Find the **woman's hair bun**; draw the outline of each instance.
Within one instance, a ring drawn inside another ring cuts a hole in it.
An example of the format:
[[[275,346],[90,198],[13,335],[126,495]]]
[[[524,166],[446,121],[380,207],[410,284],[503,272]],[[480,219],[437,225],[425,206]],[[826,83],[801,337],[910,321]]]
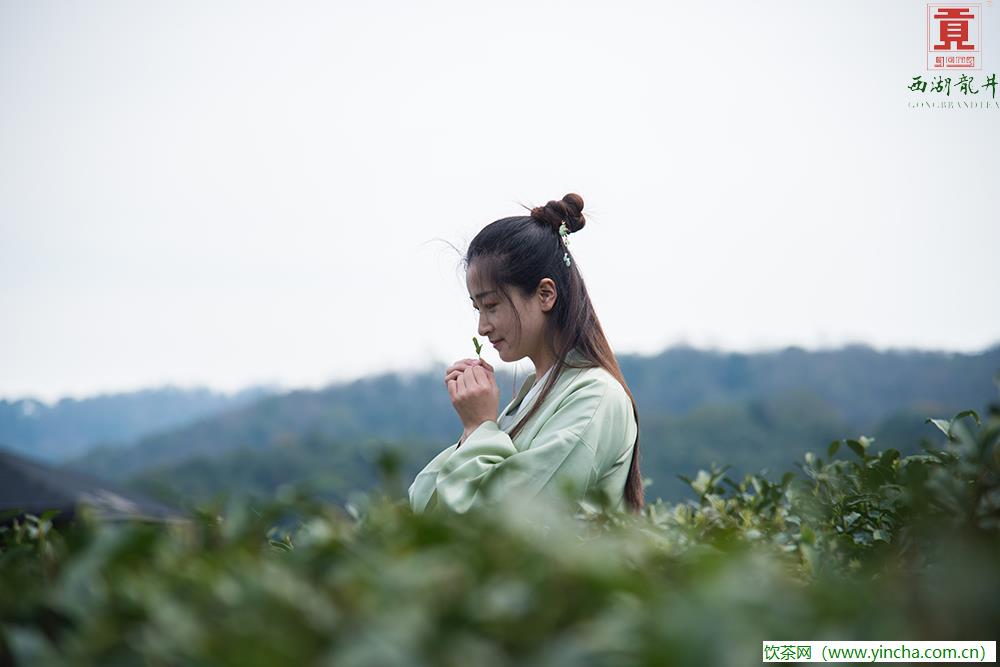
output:
[[[557,231],[564,221],[570,233],[577,232],[585,226],[585,219],[582,213],[584,202],[582,197],[575,193],[568,193],[560,200],[552,200],[543,206],[532,208],[530,217],[550,225]]]

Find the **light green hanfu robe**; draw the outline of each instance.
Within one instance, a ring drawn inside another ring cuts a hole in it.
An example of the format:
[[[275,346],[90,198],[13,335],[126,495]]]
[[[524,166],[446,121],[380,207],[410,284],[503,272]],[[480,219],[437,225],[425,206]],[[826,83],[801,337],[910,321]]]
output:
[[[597,367],[583,369],[565,368],[544,402],[513,440],[507,433],[532,406],[546,377],[535,383],[535,372],[528,376],[517,395],[502,412],[498,420],[485,421],[460,444],[454,443],[434,457],[416,477],[409,488],[410,505],[415,512],[445,509],[463,513],[474,507],[491,507],[504,500],[515,498],[521,502],[531,502],[537,499],[562,502],[562,485],[568,485],[581,508],[594,511],[598,508],[583,498],[591,489],[602,488],[611,500],[611,508],[624,510],[624,488],[637,431],[631,400],[621,384],[605,369]],[[568,359],[579,363],[582,358],[575,349]]]

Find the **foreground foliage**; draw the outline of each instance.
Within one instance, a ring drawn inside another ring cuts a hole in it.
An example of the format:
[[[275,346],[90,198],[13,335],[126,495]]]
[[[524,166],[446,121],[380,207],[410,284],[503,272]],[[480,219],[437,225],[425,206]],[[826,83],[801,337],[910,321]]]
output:
[[[697,503],[649,504],[641,515],[602,512],[572,515],[563,508],[510,504],[498,512],[461,515],[412,515],[404,498],[391,452],[382,459],[385,494],[356,497],[345,509],[284,490],[274,502],[206,507],[190,522],[170,524],[104,524],[86,518],[55,529],[49,515],[9,523],[0,536],[0,665],[92,664],[109,665],[488,665],[757,664],[763,640],[858,639],[992,639],[1000,619],[1000,405],[992,405],[985,421],[969,410],[950,420],[927,420],[942,433],[941,447],[903,458],[896,450],[877,451],[866,437],[830,443],[823,459],[811,453],[777,483],[755,475],[732,481],[717,467],[686,480],[700,497]]]

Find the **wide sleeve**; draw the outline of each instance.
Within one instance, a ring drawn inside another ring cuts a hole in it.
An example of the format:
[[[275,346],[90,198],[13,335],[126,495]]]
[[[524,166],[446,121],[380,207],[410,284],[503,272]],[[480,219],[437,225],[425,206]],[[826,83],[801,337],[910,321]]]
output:
[[[442,465],[457,448],[459,443],[455,443],[442,451],[436,456],[417,474],[408,491],[410,505],[413,511],[419,513],[433,509],[436,504],[436,479]]]
[[[463,513],[473,507],[491,506],[497,502],[512,497],[529,501],[538,498],[555,501],[562,500],[562,486],[568,483],[582,494],[595,478],[595,436],[594,427],[602,422],[602,412],[607,404],[604,399],[609,395],[608,383],[596,380],[583,382],[572,390],[541,427],[525,450],[520,452],[514,445],[509,435],[492,420],[483,423],[445,459],[437,475],[435,484],[438,502],[452,511]]]

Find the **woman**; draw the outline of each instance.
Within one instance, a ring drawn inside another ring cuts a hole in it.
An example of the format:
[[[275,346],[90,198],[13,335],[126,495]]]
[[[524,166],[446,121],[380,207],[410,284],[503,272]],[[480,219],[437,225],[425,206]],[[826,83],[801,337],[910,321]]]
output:
[[[606,494],[612,509],[642,510],[643,488],[639,468],[638,416],[636,406],[593,308],[578,267],[568,252],[568,235],[585,227],[582,197],[572,193],[531,210],[530,216],[502,218],[484,227],[472,241],[463,260],[473,307],[479,311],[479,335],[490,339],[502,360],[511,363],[528,356],[536,368],[498,419],[499,391],[492,366],[481,359],[461,359],[446,370],[445,385],[464,428],[461,438],[430,461],[409,487],[410,505],[416,513],[442,507],[461,513],[506,499],[562,501],[564,492],[585,507],[596,509],[588,499]]]

